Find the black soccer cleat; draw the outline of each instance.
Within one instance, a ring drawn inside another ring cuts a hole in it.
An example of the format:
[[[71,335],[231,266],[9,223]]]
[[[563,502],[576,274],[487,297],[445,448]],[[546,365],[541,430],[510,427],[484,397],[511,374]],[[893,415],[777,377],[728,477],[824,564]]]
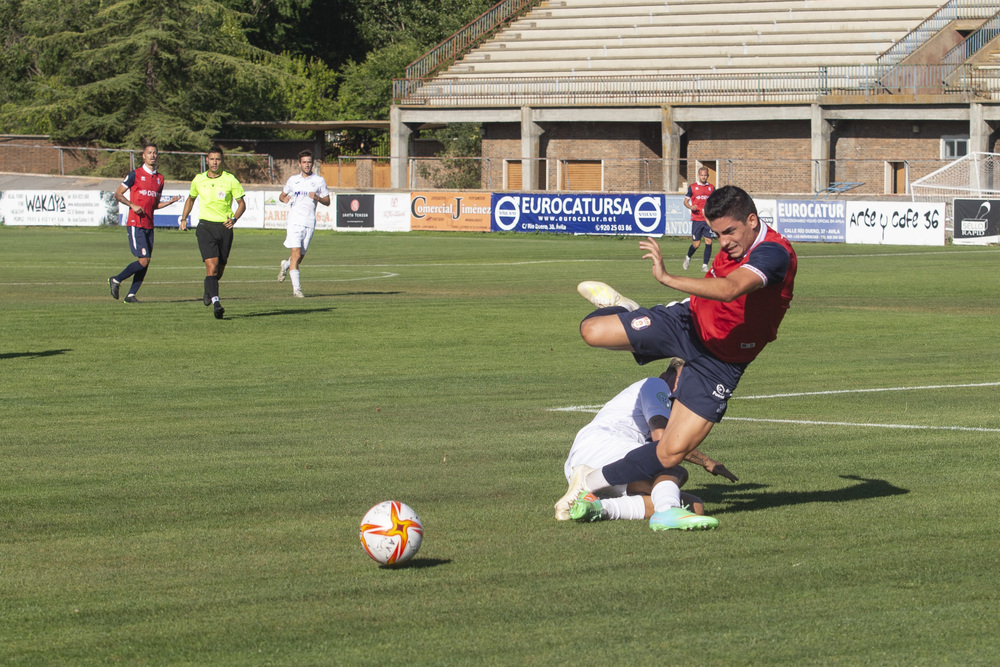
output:
[[[126,303],[135,304],[141,303],[140,302],[134,294],[128,294],[124,299],[125,304]]]
[[[113,278],[115,277],[109,277],[108,281],[110,288],[110,294],[115,300],[119,300],[119,293],[120,283]]]
[[[216,319],[223,319],[224,314],[225,310],[221,304],[221,302],[216,301],[214,307],[214,315]]]

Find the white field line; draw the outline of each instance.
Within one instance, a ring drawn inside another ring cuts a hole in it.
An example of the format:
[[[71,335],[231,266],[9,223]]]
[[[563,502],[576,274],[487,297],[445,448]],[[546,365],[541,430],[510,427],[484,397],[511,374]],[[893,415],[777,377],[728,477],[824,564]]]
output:
[[[1000,429],[973,427],[912,425],[822,421],[729,417],[726,421],[738,421],[808,425],[819,425],[899,429],[964,431],[1000,433]],[[898,387],[810,392],[734,397],[730,400],[739,399],[744,400],[859,393],[917,390],[963,388],[1000,386],[1000,382],[945,385],[929,385],[909,387]],[[597,413],[603,405],[582,405],[559,408],[549,408],[550,411]]]
[[[1000,386],[1000,382],[989,382],[987,383],[959,384],[949,385],[931,385],[907,387],[895,387],[862,389],[807,392],[764,395],[757,395],[733,397],[745,400],[754,399],[762,399],[824,395],[859,393],[905,391],[914,390],[937,389],[964,388],[994,386]]]
[[[863,423],[820,421],[749,418],[731,417],[726,421],[736,421],[759,422],[805,425],[821,425],[878,428],[922,430],[970,431],[979,432],[989,432],[1000,433],[1000,429],[990,428],[950,426],[938,426],[891,424]]]
[[[349,282],[384,279],[398,277],[399,274],[390,272],[379,272],[379,274],[352,278],[325,278],[309,276],[308,281],[312,283],[326,283]],[[75,282],[0,282],[0,286],[33,286],[37,285],[60,286],[78,286],[82,283],[74,281]],[[224,278],[224,284],[251,284],[276,282],[275,278],[256,280],[243,280]],[[156,284],[168,285],[173,284],[179,285],[186,284],[201,284],[204,280],[200,278],[196,280],[173,281],[155,280]]]
[[[498,262],[440,262],[377,264],[366,264],[362,267],[356,264],[308,264],[312,268],[385,268],[460,267],[520,266],[525,265],[636,262],[647,263],[637,256],[635,259],[621,258],[592,258],[529,260]],[[992,248],[963,250],[959,253],[949,250],[918,252],[905,252],[857,253],[833,255],[817,255],[799,254],[797,258],[814,260],[875,257],[902,257],[949,254],[997,254],[1000,249]],[[28,266],[22,266],[18,269],[43,269],[68,266],[85,267],[106,267],[108,263],[80,262],[69,261],[54,263],[39,262]],[[256,270],[271,270],[277,263],[264,265],[240,265],[230,264],[226,268]],[[157,270],[189,270],[202,267],[199,265],[185,266],[156,264]]]

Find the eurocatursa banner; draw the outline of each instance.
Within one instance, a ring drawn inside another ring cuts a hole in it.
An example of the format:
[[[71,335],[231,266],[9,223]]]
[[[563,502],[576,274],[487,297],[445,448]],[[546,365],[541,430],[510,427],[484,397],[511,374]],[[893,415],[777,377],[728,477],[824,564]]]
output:
[[[545,232],[579,234],[634,235],[663,236],[665,227],[663,216],[664,195],[618,194],[561,194],[493,193],[491,231]]]

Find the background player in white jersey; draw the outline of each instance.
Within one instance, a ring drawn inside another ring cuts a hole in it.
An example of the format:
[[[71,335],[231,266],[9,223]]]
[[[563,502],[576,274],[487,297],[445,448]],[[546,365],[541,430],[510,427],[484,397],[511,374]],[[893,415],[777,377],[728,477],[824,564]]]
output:
[[[646,378],[632,384],[605,404],[592,421],[578,432],[563,469],[568,481],[577,465],[597,467],[622,457],[630,451],[659,437],[669,418],[672,393],[684,364],[682,359],[672,358],[666,372],[658,377]],[[658,495],[680,494],[680,500],[697,514],[703,514],[703,507],[699,498],[678,491],[688,478],[687,471],[679,465],[666,471],[655,480],[645,480],[604,490],[600,497],[584,492],[571,504],[562,500],[555,507],[557,520],[644,519],[653,514]],[[734,482],[738,479],[720,463],[695,450],[685,460],[702,466],[713,475],[721,475]],[[715,522],[709,516],[706,521]]]
[[[292,176],[288,179],[279,197],[280,202],[290,204],[284,246],[292,251],[288,260],[282,260],[278,277],[279,282],[284,281],[286,274],[291,276],[294,297],[302,298],[299,266],[307,250],[315,229],[317,204],[330,205],[330,196],[326,182],[321,176],[313,173],[313,157],[311,151],[301,151],[299,157],[300,173]]]

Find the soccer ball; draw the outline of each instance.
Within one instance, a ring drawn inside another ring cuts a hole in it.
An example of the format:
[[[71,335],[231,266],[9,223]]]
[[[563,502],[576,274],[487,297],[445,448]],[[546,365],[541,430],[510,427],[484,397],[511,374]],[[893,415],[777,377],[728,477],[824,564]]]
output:
[[[415,555],[421,546],[423,534],[422,524],[416,513],[406,504],[396,501],[384,501],[370,508],[361,521],[359,535],[361,544],[367,554],[376,561],[385,565],[396,565],[407,561]]]

